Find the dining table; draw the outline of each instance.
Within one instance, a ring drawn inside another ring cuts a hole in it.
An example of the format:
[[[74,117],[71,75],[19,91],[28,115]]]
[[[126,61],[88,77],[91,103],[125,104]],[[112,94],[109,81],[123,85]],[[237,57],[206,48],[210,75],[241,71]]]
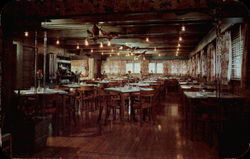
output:
[[[17,94],[22,96],[35,95],[48,95],[52,94],[50,95],[55,94],[66,94],[69,92],[62,90],[58,89],[42,88],[38,89],[32,88],[33,89],[25,90],[16,90],[14,91],[16,95]]]
[[[204,103],[211,105],[211,103],[213,103],[212,105],[217,106],[220,111],[224,113],[222,114],[233,114],[240,113],[244,112],[245,106],[244,104],[245,102],[246,97],[244,96],[238,95],[228,92],[220,92],[212,91],[214,92],[209,92],[202,90],[204,91],[199,91],[193,92],[185,91],[183,92],[184,96],[184,102],[183,100],[184,108],[185,112],[184,112],[186,117],[188,117],[190,115],[192,118],[192,111],[197,105],[202,107]]]
[[[99,86],[96,84],[92,84],[84,83],[81,83],[77,84],[70,84],[62,85],[62,87],[75,88],[86,87],[90,86],[89,87],[95,86],[94,87]]]
[[[36,103],[33,104],[34,111],[37,113],[42,112],[43,109],[49,105],[53,104],[58,105],[59,105],[60,102],[64,100],[64,96],[68,94],[68,92],[60,89],[41,88],[36,88],[32,87],[31,89],[23,90],[14,90],[14,92],[17,96],[18,100],[18,103],[22,105],[19,106],[22,106],[25,110],[25,103],[27,102],[31,102],[32,104],[32,101]],[[62,105],[58,110],[60,111],[65,108],[63,103]]]
[[[145,88],[137,87],[125,86],[123,87],[114,87],[104,88],[105,91],[109,91],[118,92],[120,94],[121,100],[121,114],[120,118],[122,122],[124,120],[124,116],[125,104],[126,97],[128,97],[129,102],[128,107],[128,113],[130,117],[131,111],[131,98],[130,100],[131,93],[136,93],[142,91],[152,91],[155,89],[151,88]]]
[[[132,86],[145,87],[150,86],[150,84],[149,83],[139,82],[137,83],[130,83],[128,84]]]

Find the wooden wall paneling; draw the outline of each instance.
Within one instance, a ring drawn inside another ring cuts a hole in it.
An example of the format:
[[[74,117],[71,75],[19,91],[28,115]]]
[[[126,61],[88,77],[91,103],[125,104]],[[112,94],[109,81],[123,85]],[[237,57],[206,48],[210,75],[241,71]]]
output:
[[[32,86],[34,86],[34,57],[35,59],[34,52],[34,47],[27,46],[23,46],[23,80],[22,78],[23,82],[23,88],[27,88],[27,89],[31,87]]]
[[[13,100],[14,92],[16,81],[16,54],[16,50],[14,50],[13,44],[13,40],[10,35],[5,34],[2,39],[3,40],[2,45],[2,49],[1,53],[2,57],[2,85],[1,90],[2,94],[1,99],[2,109],[3,121],[2,128],[2,133],[10,132],[12,124],[14,118],[15,117],[11,116],[15,110],[15,100]]]
[[[244,42],[243,54],[242,71],[242,78],[241,82],[242,88],[246,88],[250,89],[250,81],[249,83],[250,79],[250,53],[249,55],[250,47],[249,43],[250,37],[250,25],[248,24],[244,24],[242,28],[243,28]]]

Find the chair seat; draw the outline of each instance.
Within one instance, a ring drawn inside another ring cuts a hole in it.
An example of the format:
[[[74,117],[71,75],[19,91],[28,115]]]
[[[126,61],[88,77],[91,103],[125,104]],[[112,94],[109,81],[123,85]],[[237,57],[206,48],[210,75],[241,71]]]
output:
[[[56,112],[56,108],[47,108],[42,111],[45,113],[51,113],[51,114]]]
[[[142,103],[141,107],[144,108],[148,108],[152,107],[152,104],[150,103]]]

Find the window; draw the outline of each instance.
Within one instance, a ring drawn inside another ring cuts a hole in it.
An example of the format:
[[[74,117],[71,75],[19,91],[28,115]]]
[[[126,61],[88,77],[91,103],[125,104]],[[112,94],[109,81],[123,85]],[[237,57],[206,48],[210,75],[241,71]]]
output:
[[[163,63],[157,63],[156,66],[156,73],[163,73]]]
[[[149,67],[148,65],[149,71],[148,69],[149,73],[161,73],[162,75],[163,71],[163,63],[149,63]]]
[[[121,63],[120,61],[109,60],[104,62],[103,63],[102,68],[103,68],[102,72],[105,71],[107,73],[113,74],[117,74],[120,73]]]
[[[155,73],[156,72],[155,69],[155,63],[149,63],[149,68],[148,66],[149,70],[149,73]]]
[[[231,65],[232,70],[231,75],[232,79],[240,79],[241,77],[242,60],[243,56],[243,41],[241,33],[241,26],[237,26],[233,28],[232,29],[231,33],[232,43],[232,62],[231,60],[232,66]]]
[[[131,71],[131,73],[140,73],[141,69],[141,67],[140,63],[126,63],[126,73],[129,71]]]

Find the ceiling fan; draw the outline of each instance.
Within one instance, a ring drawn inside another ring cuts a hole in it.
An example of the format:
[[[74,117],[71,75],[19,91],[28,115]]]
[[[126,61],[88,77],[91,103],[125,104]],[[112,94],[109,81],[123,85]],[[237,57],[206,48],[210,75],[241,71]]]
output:
[[[96,43],[97,39],[104,38],[108,38],[106,39],[110,40],[119,36],[117,33],[113,32],[109,32],[109,33],[105,31],[100,27],[97,26],[97,24],[94,24],[91,30],[87,30],[87,34],[90,38],[94,38],[93,39]]]

